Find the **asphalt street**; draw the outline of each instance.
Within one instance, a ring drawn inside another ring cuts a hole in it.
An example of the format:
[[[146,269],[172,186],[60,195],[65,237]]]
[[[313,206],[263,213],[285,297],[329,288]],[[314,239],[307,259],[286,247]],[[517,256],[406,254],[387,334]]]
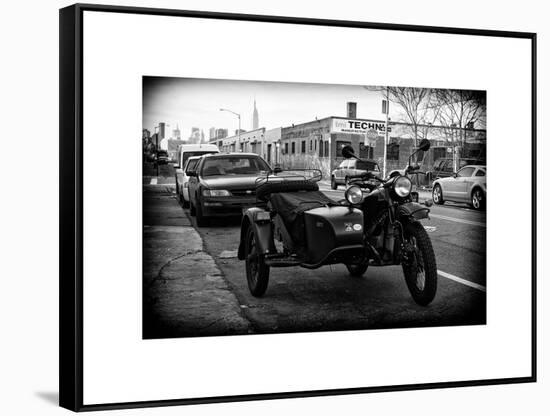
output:
[[[416,305],[408,292],[400,266],[372,267],[360,278],[350,277],[344,265],[325,266],[315,270],[299,268],[272,268],[268,290],[263,298],[254,298],[248,291],[243,262],[236,258],[240,228],[240,217],[212,220],[209,227],[197,228],[193,217],[177,203],[169,166],[161,167],[163,178],[144,175],[144,287],[144,338],[309,331],[371,329],[486,324],[486,304],[485,215],[461,205],[432,206],[431,219],[423,222],[430,232],[436,255],[439,279],[436,298],[427,308]],[[333,192],[323,183],[320,188],[334,199],[343,199],[343,187]],[[430,195],[421,192],[421,199]]]

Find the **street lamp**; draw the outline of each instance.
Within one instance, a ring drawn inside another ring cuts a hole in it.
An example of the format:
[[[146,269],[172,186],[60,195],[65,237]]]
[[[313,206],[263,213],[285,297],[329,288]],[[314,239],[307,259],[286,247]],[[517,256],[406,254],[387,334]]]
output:
[[[237,116],[238,118],[238,148],[240,152],[241,146],[240,140],[241,128],[241,116],[240,114],[228,109],[221,108],[218,110],[229,112]]]

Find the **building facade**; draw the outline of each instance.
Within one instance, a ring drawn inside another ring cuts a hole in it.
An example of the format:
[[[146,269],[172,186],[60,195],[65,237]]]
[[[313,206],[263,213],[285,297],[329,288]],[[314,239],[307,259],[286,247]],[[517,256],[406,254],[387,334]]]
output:
[[[382,120],[341,117],[333,116],[283,128],[281,135],[281,156],[283,168],[317,168],[322,170],[325,176],[343,161],[341,150],[345,145],[351,145],[359,157],[377,161],[382,170],[384,161],[384,145],[386,134],[386,123]],[[418,159],[422,170],[430,170],[437,159],[451,157],[476,158],[481,163],[485,163],[486,134],[485,130],[471,128],[466,130],[457,128],[431,125],[418,125],[416,129],[416,142],[425,137],[431,142],[431,149]],[[407,165],[409,156],[416,148],[414,128],[411,124],[389,121],[388,142],[386,148],[386,172],[396,169],[404,169]]]
[[[351,145],[359,157],[376,161],[382,170],[384,166],[384,150],[386,135],[386,122],[382,120],[331,116],[325,118],[286,127],[281,127],[268,130],[261,128],[229,137],[210,141],[210,143],[217,144],[221,152],[252,152],[262,156],[272,166],[279,164],[283,169],[302,168],[313,168],[322,170],[324,177],[328,179],[330,174],[344,159],[340,150],[347,145]],[[403,169],[407,166],[409,157],[423,137],[431,141],[431,149],[424,154],[419,154],[417,162],[421,165],[421,171],[430,171],[436,160],[443,158],[474,158],[480,163],[485,163],[486,137],[486,130],[472,128],[464,129],[432,125],[422,125],[414,126],[407,123],[390,121],[388,129],[388,142],[386,146],[386,172],[398,169]]]

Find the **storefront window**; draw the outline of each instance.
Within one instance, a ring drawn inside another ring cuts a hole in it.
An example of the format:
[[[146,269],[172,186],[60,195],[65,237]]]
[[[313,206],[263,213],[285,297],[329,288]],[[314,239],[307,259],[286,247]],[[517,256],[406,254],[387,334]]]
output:
[[[341,151],[343,147],[347,145],[351,145],[351,142],[349,141],[336,141],[336,147],[337,157],[342,157]]]
[[[390,160],[394,160],[398,161],[399,159],[399,146],[400,145],[395,142],[393,142],[387,145],[387,159]]]
[[[373,159],[374,151],[374,147],[372,146],[366,145],[362,143],[360,143],[360,152],[359,156],[360,158],[369,159]]]

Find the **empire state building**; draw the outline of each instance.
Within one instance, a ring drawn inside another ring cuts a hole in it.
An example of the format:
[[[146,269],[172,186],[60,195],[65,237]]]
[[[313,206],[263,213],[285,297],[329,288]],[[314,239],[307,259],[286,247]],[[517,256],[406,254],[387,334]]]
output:
[[[254,98],[254,103],[253,118],[252,122],[253,126],[253,130],[255,130],[259,128],[259,116],[258,111],[256,105],[256,101]]]

